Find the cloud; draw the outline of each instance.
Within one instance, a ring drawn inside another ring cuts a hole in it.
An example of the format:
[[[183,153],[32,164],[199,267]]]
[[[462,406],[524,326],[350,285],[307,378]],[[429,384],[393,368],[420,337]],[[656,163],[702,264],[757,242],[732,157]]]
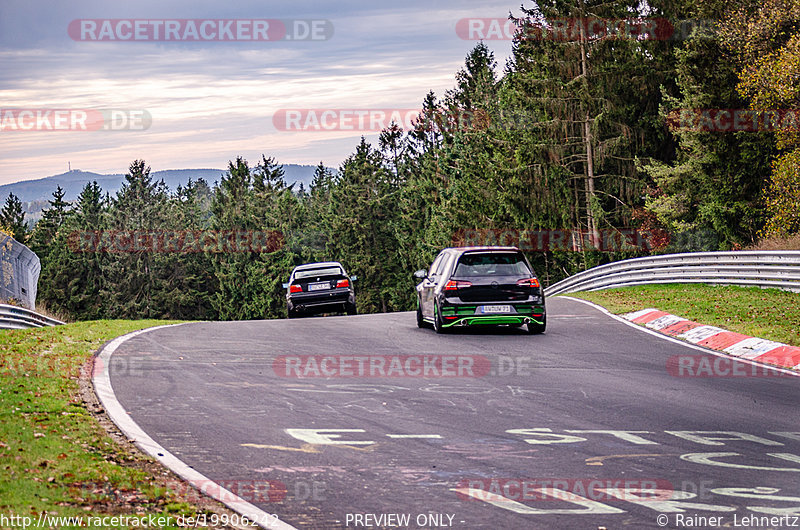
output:
[[[71,161],[74,167],[95,171],[123,171],[133,158],[145,158],[154,168],[221,167],[240,153],[255,159],[263,152],[285,163],[317,163],[338,165],[355,147],[361,132],[312,133],[275,131],[270,118],[280,108],[416,108],[430,89],[440,94],[454,85],[453,78],[474,43],[457,38],[455,23],[465,17],[505,16],[509,10],[505,2],[411,0],[398,7],[387,8],[364,1],[321,3],[306,1],[245,1],[230,5],[207,1],[179,2],[148,1],[123,4],[96,1],[52,2],[4,0],[0,7],[0,108],[146,109],[152,117],[152,126],[147,131],[87,132],[26,132],[0,131],[0,184],[58,173]],[[322,18],[334,22],[334,38],[320,42],[207,43],[165,42],[75,42],[66,34],[69,22],[77,18]],[[491,43],[501,66],[510,52],[510,42]]]

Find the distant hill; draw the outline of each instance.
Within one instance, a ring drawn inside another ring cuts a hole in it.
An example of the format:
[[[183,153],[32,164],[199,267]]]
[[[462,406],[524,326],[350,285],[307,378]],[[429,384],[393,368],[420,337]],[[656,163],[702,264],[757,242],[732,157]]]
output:
[[[119,190],[124,179],[124,174],[100,174],[76,169],[60,174],[38,179],[17,182],[0,186],[0,206],[9,194],[13,193],[21,200],[26,211],[26,219],[30,222],[35,222],[41,215],[41,210],[47,206],[47,200],[51,199],[54,192],[59,185],[65,190],[65,201],[75,201],[85,185],[96,180],[103,190],[113,195]],[[195,180],[203,177],[212,187],[226,171],[221,169],[177,169],[171,170],[152,171],[151,175],[154,181],[164,180],[165,184],[174,192],[179,185],[185,185],[190,179]],[[316,167],[311,165],[283,164],[284,180],[288,183],[302,183],[308,189]]]

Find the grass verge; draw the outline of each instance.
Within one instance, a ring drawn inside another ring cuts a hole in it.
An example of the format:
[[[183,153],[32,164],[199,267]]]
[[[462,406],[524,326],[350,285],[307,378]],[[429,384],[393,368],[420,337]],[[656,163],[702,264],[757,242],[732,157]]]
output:
[[[718,286],[699,284],[665,284],[640,286],[589,292],[570,293],[569,296],[585,299],[607,308],[612,313],[621,314],[651,307],[704,324],[717,326],[731,331],[793,345],[800,346],[800,293],[754,287]]]
[[[108,432],[114,429],[103,413],[88,384],[92,354],[106,341],[132,331],[167,323],[163,321],[95,321],[31,330],[0,331],[0,487],[0,519],[7,518],[0,526],[22,526],[22,519],[9,521],[8,517],[30,517],[35,523],[42,513],[50,517],[79,517],[83,519],[107,515],[135,517],[143,521],[155,514],[165,516],[163,528],[177,528],[177,516],[187,517],[221,511],[216,503],[196,493],[153,460],[137,451],[119,435],[112,438]],[[79,527],[64,520],[46,519],[51,523],[45,527],[68,528]],[[102,528],[127,528],[145,526],[128,519],[126,524],[107,524]]]

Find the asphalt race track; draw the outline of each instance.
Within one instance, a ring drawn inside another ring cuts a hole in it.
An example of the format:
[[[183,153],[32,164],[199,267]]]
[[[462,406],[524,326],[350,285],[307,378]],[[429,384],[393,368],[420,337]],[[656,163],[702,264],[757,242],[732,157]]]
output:
[[[800,463],[800,378],[755,370],[749,365],[718,365],[711,377],[691,377],[675,371],[676,361],[704,359],[702,351],[657,337],[618,321],[591,306],[563,298],[548,299],[548,329],[545,335],[530,336],[517,329],[469,330],[442,335],[416,327],[413,313],[182,325],[146,332],[123,343],[112,357],[109,369],[115,394],[132,419],[158,443],[199,472],[296,528],[546,528],[550,529],[609,528],[800,527]]]

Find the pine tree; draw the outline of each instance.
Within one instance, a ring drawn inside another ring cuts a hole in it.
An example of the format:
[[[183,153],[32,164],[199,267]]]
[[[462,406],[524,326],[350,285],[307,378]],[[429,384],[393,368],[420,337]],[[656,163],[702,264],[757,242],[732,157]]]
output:
[[[25,244],[28,232],[25,222],[25,214],[23,210],[22,204],[18,197],[10,192],[0,213],[0,227],[9,232],[12,237],[19,242]]]
[[[103,198],[102,190],[96,181],[88,184],[82,189],[75,206],[66,216],[50,245],[47,253],[40,256],[42,266],[38,294],[38,298],[44,302],[47,307],[55,311],[67,314],[73,320],[88,320],[107,318],[107,298],[100,294],[106,289],[106,282],[110,280],[104,273],[106,258],[92,245],[79,243],[88,240],[90,234],[104,229],[106,203]]]
[[[170,212],[167,189],[163,181],[153,182],[150,176],[150,169],[143,160],[136,160],[131,163],[120,190],[112,200],[109,210],[109,228],[132,236],[128,248],[115,248],[113,252],[108,254],[104,271],[109,283],[105,287],[104,295],[108,299],[110,316],[118,318],[157,318],[165,316],[163,294],[173,281],[170,275],[176,255],[162,252],[156,245],[155,240],[170,228],[169,220]]]
[[[190,248],[198,235],[211,228],[211,209],[212,191],[203,179],[194,180],[190,179],[186,186],[178,186],[177,191],[169,202],[169,217],[166,224],[168,234],[175,237],[175,253],[163,255],[165,263],[161,268],[163,281],[159,284],[160,288],[152,297],[165,318],[192,320],[215,320],[217,315],[213,307],[212,300],[217,289],[217,280],[214,274],[212,253],[206,252],[196,252]]]
[[[211,302],[221,319],[261,319],[286,315],[283,285],[293,266],[299,264],[300,260],[287,237],[297,227],[300,202],[283,179],[283,169],[274,159],[263,156],[261,162],[253,171],[242,157],[230,162],[228,171],[215,189],[212,205],[214,228],[223,231],[248,231],[271,243],[265,247],[252,252],[224,251],[214,254],[213,261],[218,288]]]
[[[341,261],[350,273],[359,276],[357,302],[360,311],[371,312],[379,311],[383,312],[405,309],[410,302],[410,291],[405,290],[408,274],[402,268],[396,255],[400,252],[396,235],[396,219],[399,213],[396,203],[398,196],[398,187],[392,171],[388,168],[381,152],[376,150],[362,138],[354,153],[343,162],[330,190],[329,208],[324,212],[322,222],[329,233],[326,248],[328,259]]]
[[[49,207],[42,212],[42,217],[35,225],[29,239],[29,246],[35,253],[43,255],[47,254],[56,235],[69,213],[70,207],[69,203],[64,200],[65,192],[59,185],[52,195],[53,199],[48,201]]]

